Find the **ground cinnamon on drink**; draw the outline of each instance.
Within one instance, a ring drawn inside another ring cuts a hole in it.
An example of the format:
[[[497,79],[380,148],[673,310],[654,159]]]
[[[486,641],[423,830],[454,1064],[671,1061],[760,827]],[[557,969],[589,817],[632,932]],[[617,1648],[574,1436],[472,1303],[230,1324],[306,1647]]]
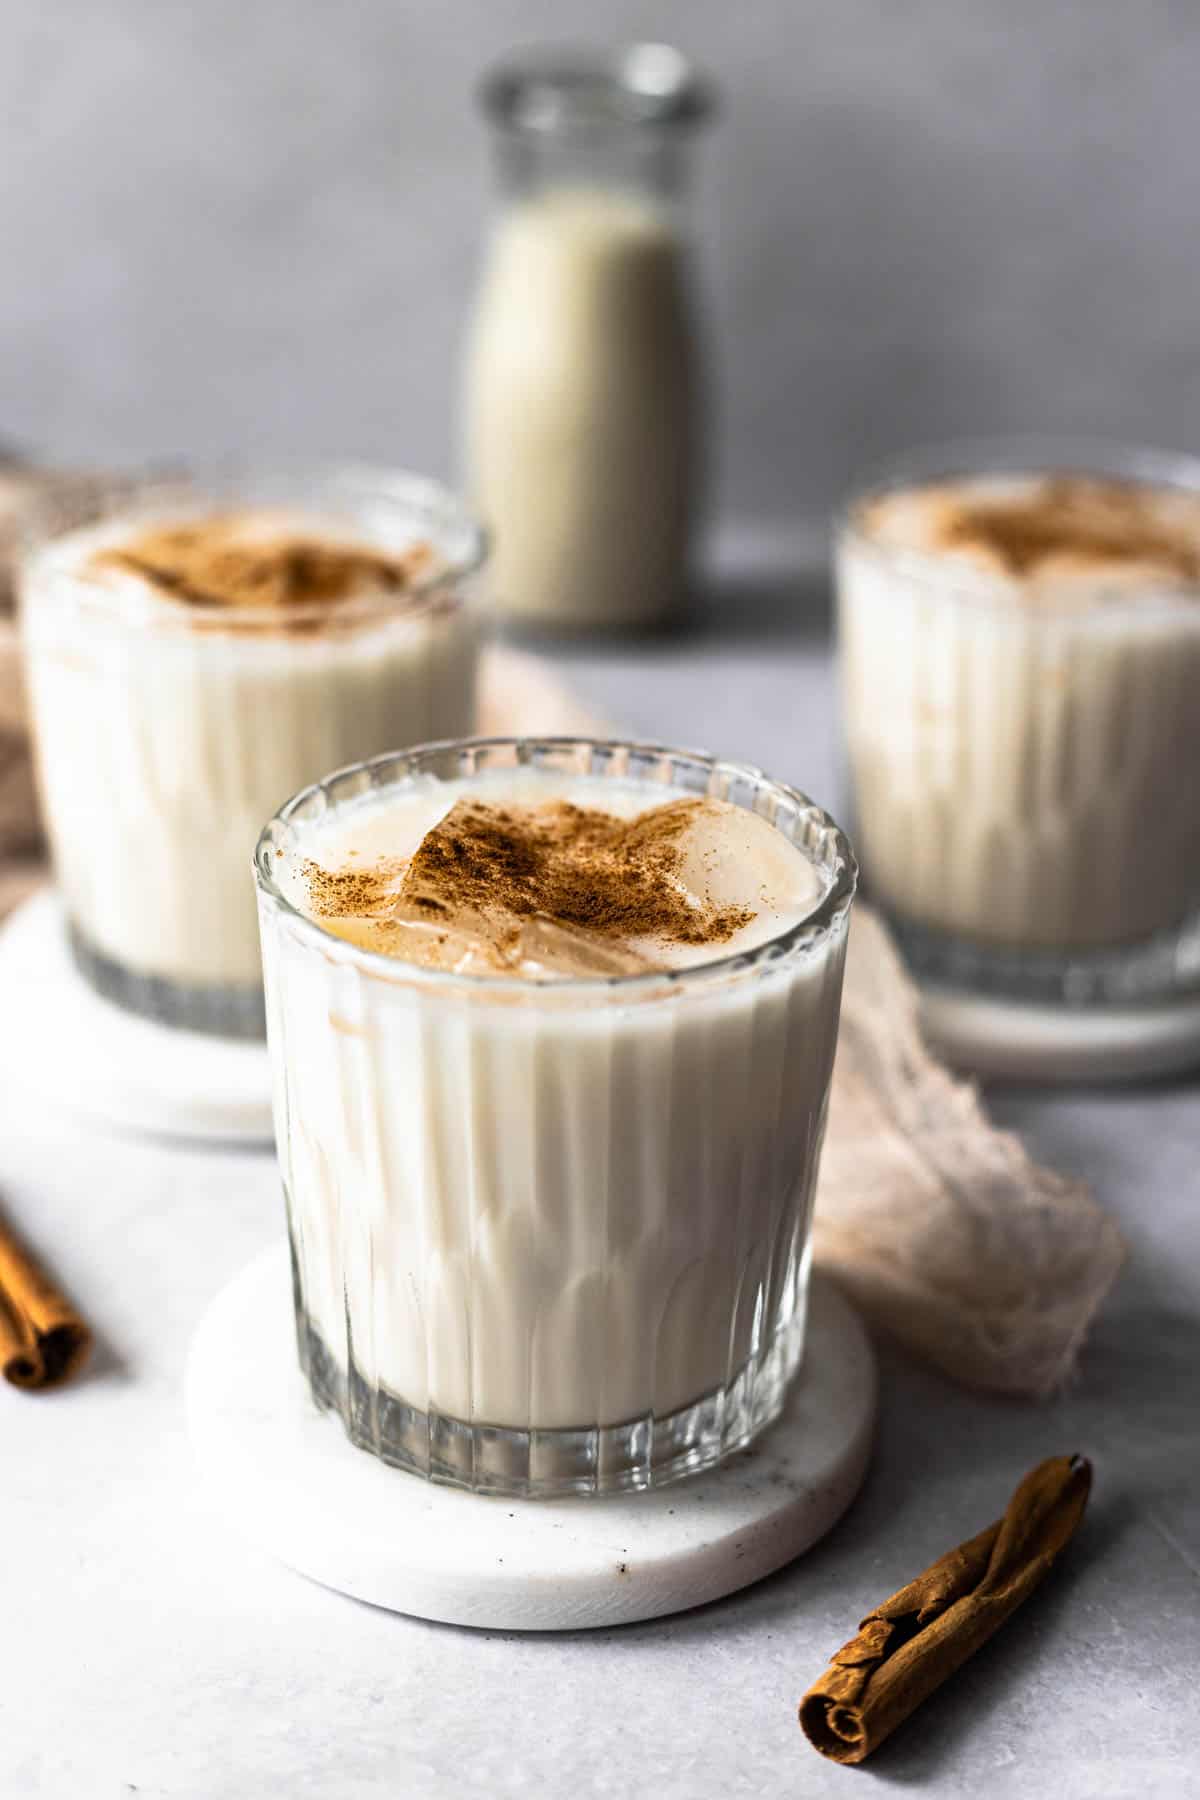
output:
[[[676,878],[682,861],[681,841],[707,803],[701,798],[672,801],[630,819],[563,801],[517,809],[462,799],[426,835],[411,860],[331,872],[309,862],[304,873],[316,916],[386,917],[402,886],[404,901],[432,923],[472,914],[516,921],[538,918],[606,940],[653,940],[695,945],[724,944],[754,916],[744,907],[700,905]]]
[[[124,543],[95,551],[93,567],[135,574],[176,601],[195,606],[231,608],[282,608],[336,605],[369,592],[401,593],[430,565],[430,546],[417,544],[402,554],[270,523],[261,515],[232,513],[148,529]]]
[[[958,493],[949,498],[939,537],[947,547],[979,547],[998,559],[1008,573],[1017,576],[1035,575],[1042,565],[1062,556],[1091,564],[1148,562],[1190,585],[1200,579],[1200,516],[1193,505],[1182,520],[1164,514],[1162,492],[1132,483],[1064,474],[1046,479],[1033,492],[1016,496]]]

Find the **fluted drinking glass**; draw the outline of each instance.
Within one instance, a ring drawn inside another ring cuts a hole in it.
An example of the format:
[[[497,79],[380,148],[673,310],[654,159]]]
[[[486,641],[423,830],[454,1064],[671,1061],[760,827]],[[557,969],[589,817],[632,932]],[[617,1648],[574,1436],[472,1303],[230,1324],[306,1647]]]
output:
[[[1200,990],[1200,820],[1188,774],[1200,761],[1200,589],[1153,566],[1139,570],[1134,546],[1119,588],[1106,571],[1031,594],[1003,574],[933,551],[916,551],[874,535],[867,521],[873,504],[942,482],[1025,480],[1077,474],[1169,496],[1200,496],[1200,462],[1164,453],[1084,443],[1021,439],[942,447],[901,458],[857,495],[841,521],[836,552],[841,676],[850,783],[851,826],[870,898],[884,908],[912,964],[928,980],[1016,999],[1079,1005],[1163,1001]]]
[[[263,1036],[264,1022],[257,920],[245,868],[265,816],[287,794],[329,767],[415,739],[467,731],[474,725],[478,614],[469,597],[485,544],[475,520],[440,485],[394,471],[357,466],[249,468],[234,464],[78,484],[55,492],[35,518],[23,562],[21,593],[26,675],[44,818],[76,963],[89,983],[117,1005],[165,1023],[230,1036]],[[96,548],[123,544],[147,528],[258,510],[387,551],[430,546],[430,572],[402,591],[368,590],[331,608],[319,600],[279,606],[223,606],[100,576],[91,559]]]
[[[778,1414],[803,1350],[811,1213],[836,1038],[845,943],[856,872],[851,850],[835,823],[802,795],[747,766],[666,749],[592,740],[505,740],[437,745],[352,766],[294,797],[263,831],[256,860],[278,1139],[290,1235],[300,1361],[319,1405],[336,1410],[354,1442],[396,1466],[466,1488],[529,1497],[646,1487],[711,1465],[749,1441]],[[758,948],[677,972],[551,981],[434,972],[352,946],[293,909],[274,876],[278,857],[300,853],[332,811],[409,786],[520,766],[634,782],[715,796],[763,816],[803,851],[821,875],[822,898],[808,919]]]

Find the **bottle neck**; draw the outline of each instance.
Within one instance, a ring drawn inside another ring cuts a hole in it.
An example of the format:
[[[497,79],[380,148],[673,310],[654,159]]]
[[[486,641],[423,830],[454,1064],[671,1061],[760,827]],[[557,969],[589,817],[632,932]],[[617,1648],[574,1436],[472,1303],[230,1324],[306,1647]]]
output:
[[[502,130],[493,134],[493,152],[496,192],[501,205],[533,199],[563,189],[588,189],[625,196],[654,206],[675,221],[682,222],[690,190],[691,147],[684,134],[664,131],[615,133],[581,137],[570,133],[534,135]]]

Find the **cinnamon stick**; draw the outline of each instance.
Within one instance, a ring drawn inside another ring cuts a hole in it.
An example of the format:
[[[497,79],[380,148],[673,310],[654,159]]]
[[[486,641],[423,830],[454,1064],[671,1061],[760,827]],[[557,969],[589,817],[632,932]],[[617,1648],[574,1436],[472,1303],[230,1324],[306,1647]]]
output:
[[[8,1382],[23,1389],[39,1389],[59,1385],[81,1367],[90,1350],[92,1340],[90,1328],[0,1217],[0,1369]]]
[[[1091,1486],[1091,1464],[1082,1456],[1062,1456],[1040,1463],[1019,1484],[1002,1518],[944,1556],[871,1613],[799,1703],[800,1726],[816,1749],[839,1763],[860,1763],[1003,1624],[1041,1582],[1080,1524]]]

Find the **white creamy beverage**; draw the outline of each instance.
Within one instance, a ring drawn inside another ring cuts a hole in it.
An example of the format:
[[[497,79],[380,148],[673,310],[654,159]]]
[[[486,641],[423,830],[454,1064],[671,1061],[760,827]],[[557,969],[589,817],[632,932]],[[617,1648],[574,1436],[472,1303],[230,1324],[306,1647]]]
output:
[[[483,1486],[482,1466],[438,1445],[435,1419],[451,1443],[486,1426],[511,1434],[620,1432],[632,1461],[612,1484],[629,1484],[691,1451],[709,1461],[775,1413],[800,1351],[809,1221],[836,1031],[852,863],[834,827],[803,802],[781,801],[778,826],[744,807],[658,783],[554,770],[496,768],[449,780],[417,770],[344,802],[308,803],[266,835],[259,860],[269,1030],[304,1355],[318,1397],[339,1407],[355,1440],[404,1464]],[[561,1470],[550,1462],[540,1491],[553,1491]]]
[[[681,599],[695,460],[693,358],[683,243],[668,214],[654,202],[618,190],[561,187],[516,200],[495,226],[468,354],[466,397],[466,449],[472,500],[494,536],[493,574],[497,605],[516,619],[568,627],[655,623],[675,609]]]
[[[1120,946],[1176,925],[1200,902],[1200,815],[1190,781],[1200,754],[1200,495],[1188,489],[1082,474],[1034,473],[967,477],[881,491],[853,509],[840,541],[838,571],[843,696],[859,850],[872,888],[901,918],[987,946],[1070,951]]]
[[[378,520],[267,507],[118,517],[55,537],[33,555],[23,574],[23,613],[29,692],[45,817],[59,883],[83,962],[185,988],[246,995],[261,1017],[261,969],[254,898],[246,867],[262,823],[283,796],[324,769],[419,737],[460,733],[473,723],[476,626],[450,581],[439,588],[440,549],[426,539],[389,537],[389,509],[383,496]]]

